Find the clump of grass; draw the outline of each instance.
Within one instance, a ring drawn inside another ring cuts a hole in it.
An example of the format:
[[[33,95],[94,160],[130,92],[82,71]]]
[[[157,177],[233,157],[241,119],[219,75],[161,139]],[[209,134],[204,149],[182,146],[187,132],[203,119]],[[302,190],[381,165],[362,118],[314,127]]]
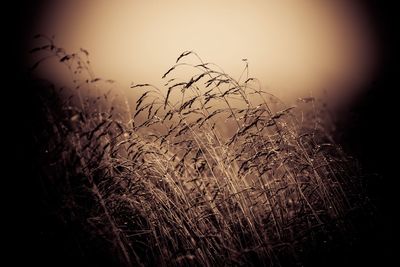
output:
[[[86,50],[70,54],[57,47],[50,37],[50,44],[34,50],[46,51],[71,69],[76,90],[68,97],[54,89],[53,101],[49,101],[49,94],[41,98],[44,121],[36,135],[40,140],[40,152],[47,155],[39,162],[47,188],[58,192],[59,206],[55,209],[64,222],[73,221],[99,245],[98,249],[113,256],[113,263],[119,265],[174,266],[197,265],[205,266],[226,265],[281,266],[301,264],[309,251],[317,251],[320,246],[333,241],[337,236],[344,237],[353,231],[351,213],[363,205],[363,189],[356,166],[331,139],[319,116],[301,121],[296,114],[296,107],[288,107],[273,95],[263,91],[255,78],[248,77],[247,61],[242,76],[237,80],[212,63],[204,62],[194,51],[186,51],[178,57],[176,63],[162,77],[165,81],[164,88],[159,88],[150,84],[132,84],[131,89],[139,93],[134,105],[108,88],[114,86],[114,81],[95,78],[88,63]],[[195,73],[187,79],[172,77],[184,67]],[[316,106],[315,99],[304,97],[301,101]],[[93,84],[100,84],[99,88],[92,92]]]

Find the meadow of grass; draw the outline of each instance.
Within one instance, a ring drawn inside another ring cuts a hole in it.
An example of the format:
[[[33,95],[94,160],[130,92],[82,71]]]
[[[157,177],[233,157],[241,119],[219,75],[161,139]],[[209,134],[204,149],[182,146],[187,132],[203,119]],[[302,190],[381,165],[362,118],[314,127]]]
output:
[[[307,265],[311,253],[322,253],[351,242],[356,228],[352,220],[366,205],[363,183],[356,162],[345,154],[333,140],[324,116],[324,106],[311,96],[299,99],[297,107],[287,106],[277,98],[263,90],[255,78],[249,77],[247,61],[240,77],[235,79],[214,64],[205,62],[194,52],[188,50],[178,57],[175,65],[162,76],[166,83],[161,88],[148,84],[132,84],[130,89],[137,92],[136,100],[125,97],[115,81],[97,78],[91,70],[86,49],[70,54],[55,45],[51,38],[47,38],[46,44],[32,51],[54,57],[69,69],[75,88],[63,88],[37,80],[36,104],[41,119],[37,120],[33,136],[37,155],[34,165],[41,178],[43,201],[62,223],[75,225],[77,242],[84,253],[98,253],[108,260],[107,264],[121,266],[232,266],[280,266]],[[181,72],[191,74],[184,78],[177,78]]]

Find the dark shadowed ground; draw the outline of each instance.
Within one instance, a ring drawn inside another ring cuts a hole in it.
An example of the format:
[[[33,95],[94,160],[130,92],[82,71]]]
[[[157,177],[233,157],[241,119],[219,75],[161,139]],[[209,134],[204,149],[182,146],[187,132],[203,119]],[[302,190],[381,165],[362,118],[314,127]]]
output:
[[[354,266],[382,266],[391,265],[395,257],[395,253],[398,249],[398,240],[394,237],[398,230],[398,226],[395,222],[396,212],[398,208],[398,191],[399,181],[397,154],[399,141],[396,127],[398,120],[398,101],[396,97],[399,84],[398,79],[399,72],[397,67],[398,61],[398,52],[394,49],[399,45],[395,38],[395,32],[393,26],[397,20],[391,6],[377,1],[367,1],[366,5],[379,35],[381,57],[377,72],[372,82],[366,86],[362,94],[342,116],[342,120],[337,126],[343,131],[339,133],[339,139],[349,152],[359,159],[365,171],[371,174],[368,178],[369,195],[376,207],[377,219],[375,227],[365,233],[364,237],[354,252],[349,252],[354,260]]]

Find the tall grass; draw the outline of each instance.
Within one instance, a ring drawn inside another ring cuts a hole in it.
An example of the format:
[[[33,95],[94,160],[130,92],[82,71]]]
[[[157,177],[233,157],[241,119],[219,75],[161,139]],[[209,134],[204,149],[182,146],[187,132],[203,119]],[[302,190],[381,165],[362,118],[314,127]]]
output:
[[[74,221],[85,235],[80,241],[83,245],[98,244],[95,248],[109,255],[114,265],[129,266],[183,266],[187,265],[216,266],[224,265],[283,266],[304,264],[307,254],[339,239],[347,238],[353,230],[352,214],[364,205],[363,188],[356,165],[333,141],[325,127],[318,102],[312,98],[299,99],[312,110],[301,118],[299,108],[287,106],[274,96],[262,90],[256,79],[249,77],[247,61],[240,79],[236,80],[217,66],[203,61],[195,52],[187,51],[178,57],[175,65],[164,74],[165,85],[161,88],[148,84],[132,84],[131,90],[136,90],[138,96],[131,106],[129,99],[117,94],[114,81],[96,78],[90,68],[85,49],[71,55],[56,46],[51,38],[46,38],[49,43],[34,50],[56,58],[70,69],[76,89],[61,91],[55,87],[45,93],[38,93],[43,121],[38,126],[35,136],[40,156],[37,163],[42,177],[45,198],[49,201],[57,200],[56,213],[66,223]],[[176,78],[181,71],[193,73],[187,79]]]

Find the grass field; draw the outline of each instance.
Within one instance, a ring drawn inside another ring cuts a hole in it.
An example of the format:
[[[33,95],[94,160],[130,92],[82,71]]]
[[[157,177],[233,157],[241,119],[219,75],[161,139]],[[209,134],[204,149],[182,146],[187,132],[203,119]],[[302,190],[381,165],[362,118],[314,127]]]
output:
[[[235,79],[214,64],[205,62],[194,52],[188,50],[178,57],[175,65],[164,74],[165,85],[161,88],[148,84],[135,84],[123,90],[135,90],[137,97],[130,100],[117,89],[117,82],[96,77],[91,70],[86,49],[70,54],[55,45],[51,39],[47,39],[46,44],[31,51],[54,57],[69,69],[75,88],[66,88],[37,80],[36,107],[39,115],[33,132],[34,146],[37,155],[34,164],[42,185],[41,195],[45,206],[61,224],[73,225],[75,238],[83,257],[98,253],[106,265],[129,266],[306,266],[312,262],[312,254],[322,258],[325,254],[350,244],[357,234],[355,222],[369,208],[360,171],[356,161],[344,153],[339,145],[334,142],[323,103],[311,97],[299,98],[297,106],[288,106],[277,98],[262,90],[256,79],[249,76],[247,62],[240,78]]]

